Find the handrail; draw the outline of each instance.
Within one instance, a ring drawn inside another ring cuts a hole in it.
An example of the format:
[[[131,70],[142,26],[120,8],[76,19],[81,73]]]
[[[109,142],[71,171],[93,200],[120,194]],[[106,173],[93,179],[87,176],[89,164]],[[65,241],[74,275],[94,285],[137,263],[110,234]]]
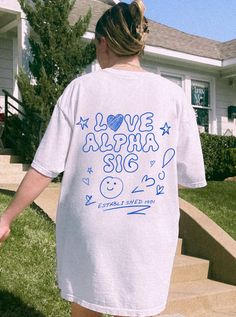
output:
[[[12,137],[10,137],[9,133],[9,129],[8,125],[9,125],[8,121],[10,117],[16,114],[21,120],[23,118],[22,117],[27,119],[28,115],[26,114],[24,110],[24,106],[23,102],[19,100],[7,91],[4,89],[2,90],[5,95],[5,106],[4,127],[4,131],[5,129],[4,138],[4,144],[8,144],[8,141],[12,142]],[[31,115],[35,118],[39,125],[38,126],[38,140],[40,141],[42,137],[42,126],[45,121],[38,113],[32,111]],[[12,100],[18,104],[21,108],[21,110],[19,109],[14,105],[13,106]]]
[[[4,89],[2,89],[2,90],[5,95],[5,97],[8,96],[16,102],[21,106],[24,107],[22,102],[7,91]],[[15,110],[22,115],[25,116],[25,113],[20,110],[13,105],[8,101],[7,104],[9,105]],[[36,117],[44,122],[45,121],[44,118],[37,113],[35,112],[31,113]]]
[[[7,95],[12,99],[22,106],[23,106],[23,103],[18,99],[11,94],[7,91],[4,89],[2,89],[2,92],[6,95]]]

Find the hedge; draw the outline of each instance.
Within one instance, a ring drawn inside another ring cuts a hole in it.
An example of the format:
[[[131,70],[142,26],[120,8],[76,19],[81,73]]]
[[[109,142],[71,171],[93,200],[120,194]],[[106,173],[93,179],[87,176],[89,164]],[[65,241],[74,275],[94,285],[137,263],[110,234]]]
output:
[[[200,135],[202,147],[207,180],[223,180],[228,177],[236,176],[236,137],[232,136],[224,136],[212,135],[204,133]]]

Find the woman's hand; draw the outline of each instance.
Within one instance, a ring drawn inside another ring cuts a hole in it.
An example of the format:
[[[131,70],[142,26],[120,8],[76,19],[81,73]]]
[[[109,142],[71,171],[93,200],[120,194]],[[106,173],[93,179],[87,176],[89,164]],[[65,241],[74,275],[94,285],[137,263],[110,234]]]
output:
[[[0,243],[7,239],[10,233],[10,228],[11,224],[18,215],[38,197],[40,193],[44,190],[51,181],[51,178],[48,177],[41,174],[34,169],[30,168],[21,183],[14,197],[7,208],[4,213],[0,218]]]
[[[10,223],[3,218],[5,217],[0,217],[0,243],[1,243],[7,239],[10,233]]]

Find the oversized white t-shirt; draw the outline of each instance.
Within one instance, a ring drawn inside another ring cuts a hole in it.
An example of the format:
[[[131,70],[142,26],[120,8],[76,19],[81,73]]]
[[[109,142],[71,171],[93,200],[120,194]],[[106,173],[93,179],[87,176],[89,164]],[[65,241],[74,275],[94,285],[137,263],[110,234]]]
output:
[[[149,316],[157,314],[165,309],[178,237],[179,211],[178,196],[178,183],[187,187],[201,187],[206,185],[203,160],[196,120],[193,108],[186,102],[186,98],[181,88],[161,76],[146,72],[127,71],[109,68],[75,79],[67,88],[59,99],[44,137],[35,156],[32,167],[46,176],[54,177],[64,170],[63,181],[56,222],[57,246],[57,275],[62,297],[95,311],[122,316]]]

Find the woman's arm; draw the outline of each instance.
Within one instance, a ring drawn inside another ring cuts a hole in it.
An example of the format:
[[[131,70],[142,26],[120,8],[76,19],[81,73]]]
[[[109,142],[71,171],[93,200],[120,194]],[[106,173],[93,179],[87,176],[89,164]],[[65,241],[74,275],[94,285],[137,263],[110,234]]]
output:
[[[10,232],[10,228],[11,224],[16,217],[29,205],[33,202],[48,185],[51,181],[51,178],[43,175],[38,172],[31,167],[23,179],[14,197],[7,208],[3,214],[0,218],[0,242],[4,241],[8,236]]]

